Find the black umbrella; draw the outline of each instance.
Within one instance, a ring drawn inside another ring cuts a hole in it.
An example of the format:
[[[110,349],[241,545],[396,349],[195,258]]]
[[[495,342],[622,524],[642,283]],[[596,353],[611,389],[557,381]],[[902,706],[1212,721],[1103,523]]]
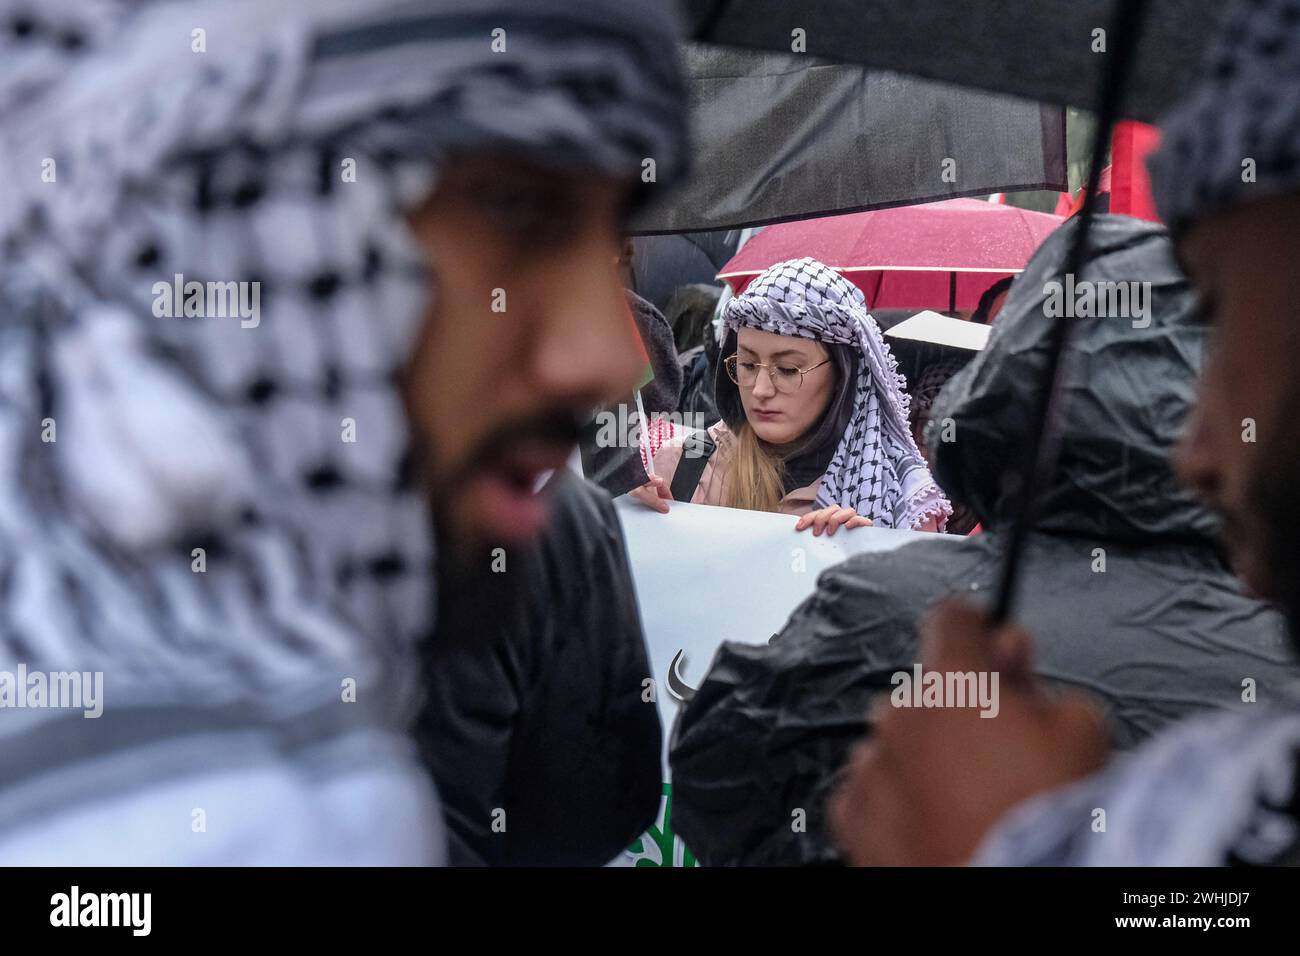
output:
[[[639,236],[634,239],[634,250],[631,263],[635,292],[652,303],[662,312],[666,312],[669,300],[680,286],[695,283],[715,284],[715,277],[722,267],[736,252],[740,233],[739,229],[700,233]]]
[[[794,39],[801,35],[808,55],[844,63],[854,63],[1050,103],[1101,111],[1103,74],[1124,38],[1112,20],[1113,0],[959,0],[799,0],[702,0],[691,5],[695,39],[732,46],[789,53]],[[1151,122],[1197,79],[1200,58],[1229,4],[1219,0],[1148,0],[1142,39],[1134,51],[1133,67],[1119,116]]]
[[[637,213],[630,230],[642,234],[717,230],[934,200],[1029,189],[1066,189],[1065,111],[1059,107],[852,64],[831,63],[785,49],[781,52],[685,42],[682,50],[690,97],[692,173],[688,181],[668,191]]]

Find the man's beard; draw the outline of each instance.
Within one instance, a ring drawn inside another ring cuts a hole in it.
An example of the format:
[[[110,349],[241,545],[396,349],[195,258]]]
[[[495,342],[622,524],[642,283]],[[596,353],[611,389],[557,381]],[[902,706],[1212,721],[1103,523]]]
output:
[[[458,580],[468,581],[489,572],[491,545],[468,528],[457,510],[460,494],[476,473],[492,467],[518,445],[539,444],[570,449],[576,444],[580,431],[580,416],[571,409],[557,407],[495,428],[477,443],[472,451],[459,465],[447,466],[442,462],[437,448],[426,442],[419,444],[417,456],[425,476],[438,545],[438,564]]]
[[[538,545],[534,541],[505,555],[513,574],[493,571],[492,546],[467,530],[456,518],[458,491],[478,469],[488,465],[514,442],[525,441],[572,445],[578,432],[577,416],[570,410],[556,409],[495,429],[481,441],[463,465],[438,475],[435,449],[426,445],[419,450],[418,456],[427,477],[437,558],[436,587],[437,612],[434,634],[437,645],[444,650],[461,642],[476,643],[501,633],[513,620],[520,601],[526,599],[528,552]]]
[[[1257,517],[1263,566],[1267,575],[1267,598],[1275,602],[1287,616],[1289,636],[1294,650],[1300,655],[1300,491],[1300,432],[1287,432],[1260,449],[1258,470],[1249,483],[1251,509]],[[1292,382],[1284,401],[1284,408],[1272,419],[1279,426],[1291,421],[1300,398],[1300,378]]]

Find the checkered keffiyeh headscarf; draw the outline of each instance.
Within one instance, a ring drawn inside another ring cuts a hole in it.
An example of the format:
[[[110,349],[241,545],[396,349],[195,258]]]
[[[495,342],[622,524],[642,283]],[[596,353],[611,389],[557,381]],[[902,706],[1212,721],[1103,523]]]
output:
[[[0,669],[104,671],[105,712],[99,721],[61,710],[5,710],[0,725],[8,783],[68,758],[59,739],[91,754],[188,731],[257,729],[300,742],[365,725],[401,727],[416,705],[414,643],[432,624],[433,552],[426,507],[408,472],[408,436],[397,384],[428,306],[424,262],[403,218],[432,191],[442,159],[459,151],[508,150],[551,168],[592,169],[638,184],[643,157],[656,157],[660,182],[679,174],[684,134],[673,22],[667,4],[553,0],[256,0],[155,4],[78,0],[46,5],[0,0],[0,102],[8,104],[0,148],[0,499]],[[162,317],[155,307],[178,275],[186,282],[258,283],[261,320],[249,328],[236,317]],[[356,704],[339,708],[341,683],[356,681]],[[201,27],[207,52],[193,48]]]
[[[859,351],[858,377],[850,421],[821,482],[818,504],[847,506],[870,518],[877,527],[911,529],[936,516],[941,527],[953,510],[934,481],[912,437],[909,425],[906,383],[867,306],[862,291],[822,262],[807,257],[772,265],[727,304],[723,319],[732,330],[743,327],[853,346]]]
[[[988,833],[971,861],[976,866],[1027,866],[1202,867],[1235,864],[1272,865],[1295,856],[1300,839],[1291,809],[1296,804],[1300,782],[1296,769],[1300,745],[1300,712],[1261,705],[1258,713],[1219,713],[1179,722],[1138,748],[1117,757],[1103,770],[1078,782],[1029,799],[1012,810]],[[1107,829],[1099,834],[1093,826],[1096,807],[1107,808]]]
[[[946,360],[930,363],[920,375],[911,393],[912,411],[918,413],[928,413],[939,394],[948,381],[964,367],[964,362],[957,360]]]
[[[1208,52],[1201,81],[1195,90],[1160,120],[1161,145],[1149,158],[1153,193],[1161,217],[1175,235],[1204,215],[1239,204],[1300,189],[1300,0],[1255,0],[1237,3],[1227,17],[1219,37]]]

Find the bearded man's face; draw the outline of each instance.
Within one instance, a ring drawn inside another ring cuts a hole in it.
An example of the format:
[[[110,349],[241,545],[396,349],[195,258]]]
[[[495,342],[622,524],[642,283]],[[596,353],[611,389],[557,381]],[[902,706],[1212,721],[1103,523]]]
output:
[[[1288,612],[1295,634],[1300,623],[1300,309],[1297,298],[1296,262],[1300,262],[1300,231],[1294,227],[1300,212],[1300,194],[1242,206],[1200,222],[1180,244],[1180,254],[1215,328],[1196,407],[1177,456],[1180,474],[1210,505],[1224,514],[1226,538],[1235,569],[1253,592],[1276,602]]]
[[[537,168],[506,155],[480,155],[456,161],[444,171],[434,196],[411,220],[415,236],[426,253],[433,293],[423,332],[408,373],[406,393],[417,446],[421,448],[441,532],[463,552],[530,541],[545,527],[546,503],[536,484],[551,470],[563,467],[577,440],[579,425],[595,408],[634,389],[644,362],[616,268],[627,185],[597,174],[562,174]]]

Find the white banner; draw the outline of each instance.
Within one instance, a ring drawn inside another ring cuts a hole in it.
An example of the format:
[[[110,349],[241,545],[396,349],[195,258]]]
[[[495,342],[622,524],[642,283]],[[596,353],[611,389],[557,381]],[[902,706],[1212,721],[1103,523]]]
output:
[[[623,527],[646,638],[664,736],[663,779],[668,782],[667,743],[684,694],[699,685],[722,641],[764,644],[784,626],[792,611],[815,590],[818,573],[857,552],[893,550],[929,534],[873,528],[839,529],[832,538],[794,530],[796,519],[792,516],[672,502],[666,516],[624,496],[615,502]],[[665,799],[657,826],[627,855],[639,865],[681,865],[691,857],[671,834],[670,807]],[[958,537],[938,536],[956,542]]]

